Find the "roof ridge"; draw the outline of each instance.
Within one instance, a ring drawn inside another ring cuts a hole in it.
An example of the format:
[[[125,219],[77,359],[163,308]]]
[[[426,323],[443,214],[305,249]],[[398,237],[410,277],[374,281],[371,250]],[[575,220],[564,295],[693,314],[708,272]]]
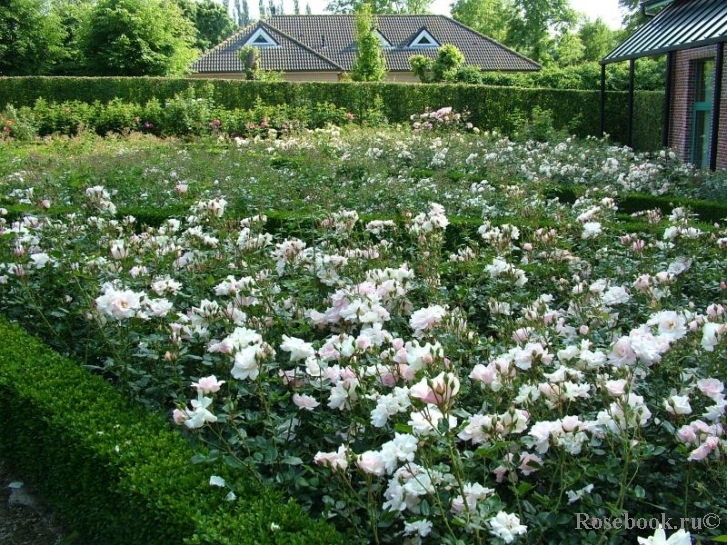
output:
[[[248,25],[240,29],[217,45],[203,53],[195,62],[196,62],[227,45],[233,41],[239,36],[243,35],[250,29],[254,28],[257,23],[255,22],[249,22]]]
[[[306,45],[295,38],[291,36],[274,26],[265,21],[261,20],[257,24],[264,25],[288,39],[309,52],[332,65],[334,67],[342,71],[346,71],[343,67],[329,58],[319,53]]]
[[[474,34],[475,34],[486,40],[519,57],[542,70],[543,66],[535,61],[488,36],[481,33],[476,30],[461,23],[453,18],[451,18],[444,16],[439,16]]]

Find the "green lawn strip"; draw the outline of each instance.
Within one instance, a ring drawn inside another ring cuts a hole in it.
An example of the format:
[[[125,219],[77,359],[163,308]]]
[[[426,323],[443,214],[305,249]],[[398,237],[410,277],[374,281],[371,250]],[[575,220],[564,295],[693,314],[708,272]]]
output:
[[[164,416],[151,413],[127,400],[101,377],[90,374],[74,362],[59,355],[17,326],[0,318],[0,337],[4,342],[0,354],[0,409],[5,418],[0,440],[0,456],[17,468],[24,477],[36,484],[45,500],[72,530],[73,543],[118,545],[186,543],[192,545],[274,543],[340,543],[344,540],[326,523],[311,520],[300,506],[243,474],[223,465],[191,464],[192,451],[187,441],[172,428]],[[210,475],[218,475],[241,485],[236,501],[226,501],[227,490],[209,485]]]

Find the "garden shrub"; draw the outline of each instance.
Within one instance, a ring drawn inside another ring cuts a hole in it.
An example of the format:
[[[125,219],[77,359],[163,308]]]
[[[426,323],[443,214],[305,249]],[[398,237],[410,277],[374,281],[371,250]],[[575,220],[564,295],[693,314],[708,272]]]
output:
[[[3,350],[0,354],[0,408],[6,416],[0,442],[0,455],[36,484],[49,503],[74,532],[74,543],[129,545],[133,543],[155,544],[184,543],[199,545],[256,543],[341,543],[341,538],[327,525],[313,521],[293,502],[286,503],[278,494],[252,481],[245,484],[244,477],[221,465],[190,465],[191,451],[187,442],[170,428],[165,418],[133,405],[100,377],[92,375],[77,364],[60,356],[14,325],[0,320],[0,335],[3,339]],[[225,501],[225,491],[208,484],[212,474],[236,481],[247,494],[234,501]]]

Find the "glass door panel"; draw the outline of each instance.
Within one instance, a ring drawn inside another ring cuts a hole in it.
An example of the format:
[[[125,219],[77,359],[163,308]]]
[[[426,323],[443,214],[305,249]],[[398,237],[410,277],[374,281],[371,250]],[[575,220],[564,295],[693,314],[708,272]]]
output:
[[[691,160],[693,164],[701,168],[705,168],[709,165],[711,137],[712,106],[714,91],[715,63],[714,59],[705,59],[697,62],[695,69],[694,106],[693,111],[692,134]]]

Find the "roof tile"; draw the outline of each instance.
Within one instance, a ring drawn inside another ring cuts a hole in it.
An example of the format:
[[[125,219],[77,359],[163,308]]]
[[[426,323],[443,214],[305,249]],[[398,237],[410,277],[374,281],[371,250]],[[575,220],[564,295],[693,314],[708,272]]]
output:
[[[278,15],[248,26],[205,54],[192,65],[192,70],[198,72],[242,72],[242,64],[237,58],[237,52],[261,24],[280,46],[275,48],[261,48],[260,59],[262,69],[284,71],[351,71],[356,55],[355,30],[355,15]],[[408,47],[422,29],[426,29],[440,44],[453,44],[464,54],[466,64],[480,67],[484,70],[531,71],[541,69],[538,64],[464,25],[445,16],[433,15],[377,15],[378,31],[391,43],[392,49],[384,49],[387,71],[411,71],[409,57],[415,54],[421,54],[434,59],[437,50],[432,48],[417,49]]]

